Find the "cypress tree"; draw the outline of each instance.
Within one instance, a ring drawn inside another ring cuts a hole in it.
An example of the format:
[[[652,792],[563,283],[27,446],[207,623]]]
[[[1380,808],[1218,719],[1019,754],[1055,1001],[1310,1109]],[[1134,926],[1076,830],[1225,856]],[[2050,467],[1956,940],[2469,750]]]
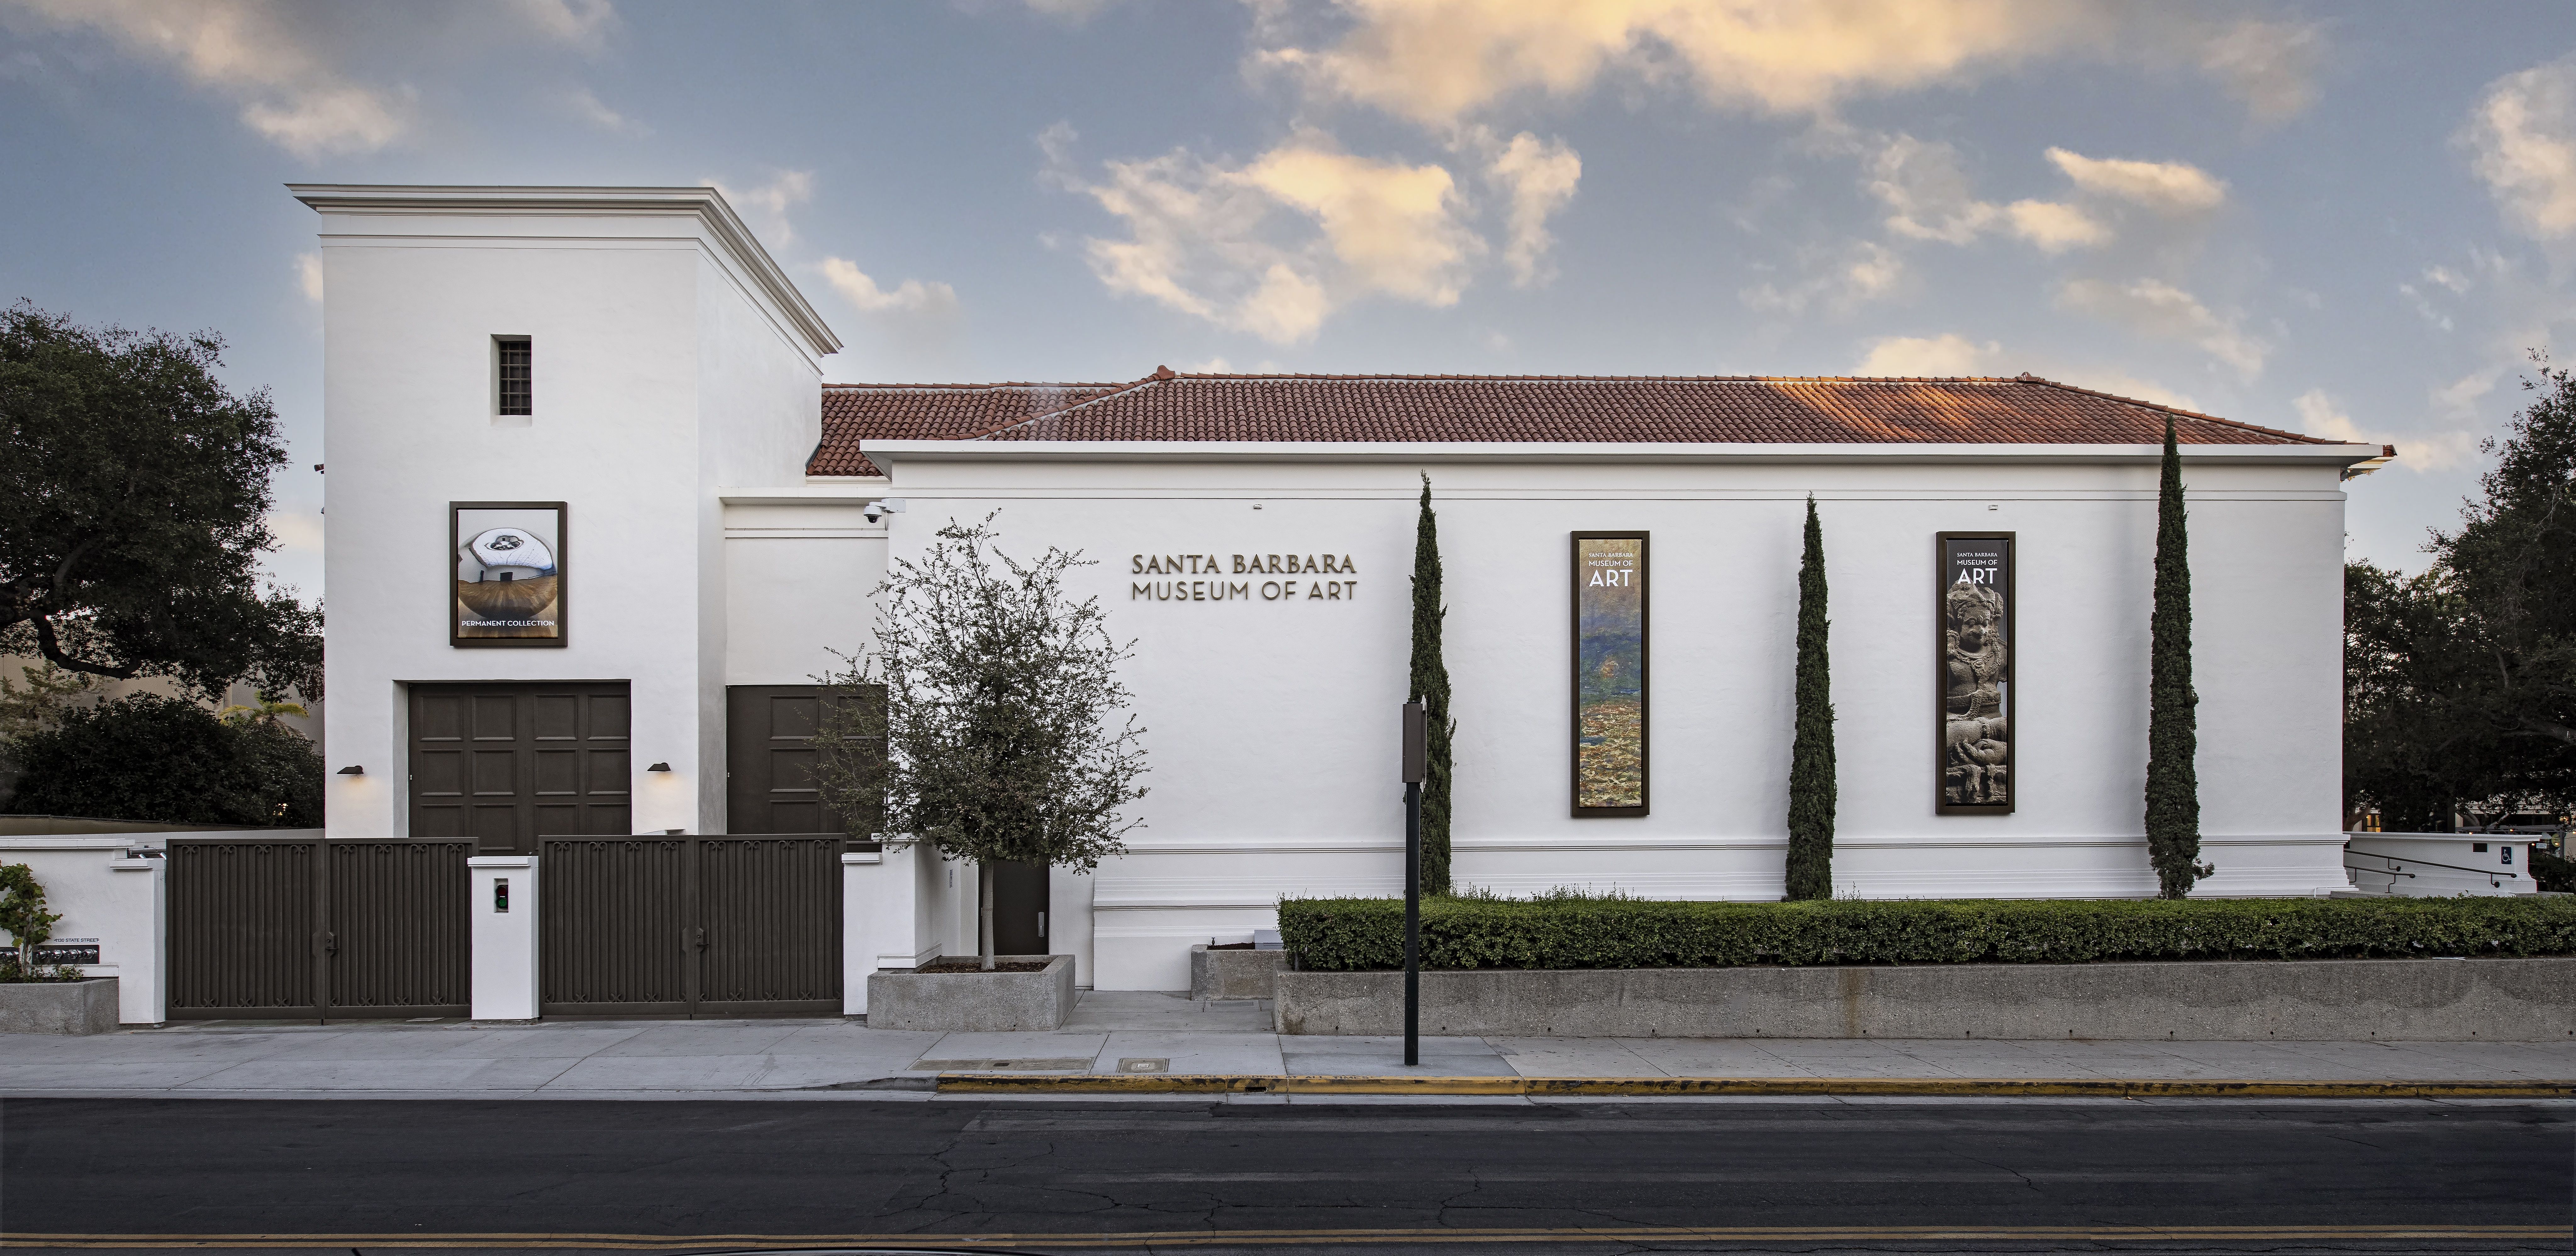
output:
[[[1808,498],[1800,572],[1795,685],[1795,730],[1790,767],[1786,899],[1826,899],[1831,897],[1831,867],[1837,792],[1829,664],[1827,580],[1819,519],[1812,494]]]
[[[2192,683],[2190,581],[2187,553],[2186,513],[2173,418],[2168,414],[2161,466],[2151,637],[2149,757],[2145,791],[2145,826],[2150,858],[2159,879],[2161,897],[2184,898],[2196,880],[2215,870],[2201,861],[2196,774],[2196,695]]]
[[[1451,844],[1450,839],[1453,721],[1450,715],[1450,683],[1442,652],[1442,568],[1438,548],[1436,516],[1432,508],[1430,484],[1426,473],[1423,477],[1414,568],[1409,697],[1418,697],[1424,702],[1427,728],[1427,759],[1421,806],[1421,883],[1424,894],[1443,895],[1451,892]]]

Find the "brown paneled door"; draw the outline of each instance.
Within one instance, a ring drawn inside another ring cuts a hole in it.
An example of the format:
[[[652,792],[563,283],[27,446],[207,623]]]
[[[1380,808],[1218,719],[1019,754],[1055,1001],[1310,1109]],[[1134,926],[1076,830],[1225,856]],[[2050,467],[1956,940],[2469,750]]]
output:
[[[819,729],[828,698],[823,687],[813,685],[730,686],[727,691],[727,832],[735,834],[810,834],[845,833],[863,840],[879,828],[878,807],[848,823],[825,808],[815,773],[818,757],[810,742]],[[865,749],[871,763],[882,763],[882,746],[870,738]],[[881,702],[881,691],[872,685],[862,691],[866,702]]]
[[[410,687],[410,793],[412,837],[472,837],[480,854],[534,854],[540,836],[624,835],[630,832],[629,685],[622,681],[488,684],[415,684]]]

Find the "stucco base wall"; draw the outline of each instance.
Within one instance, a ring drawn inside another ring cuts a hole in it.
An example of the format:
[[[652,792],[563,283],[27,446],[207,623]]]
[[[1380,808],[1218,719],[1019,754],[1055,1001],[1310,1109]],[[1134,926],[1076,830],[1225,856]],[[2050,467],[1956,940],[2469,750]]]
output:
[[[2544,958],[1778,968],[1425,972],[1421,982],[1421,1031],[1425,1034],[1486,1036],[2369,1041],[2576,1041],[2576,959]],[[1281,1034],[1380,1035],[1402,1033],[1402,973],[1281,972],[1276,979],[1275,1025]]]

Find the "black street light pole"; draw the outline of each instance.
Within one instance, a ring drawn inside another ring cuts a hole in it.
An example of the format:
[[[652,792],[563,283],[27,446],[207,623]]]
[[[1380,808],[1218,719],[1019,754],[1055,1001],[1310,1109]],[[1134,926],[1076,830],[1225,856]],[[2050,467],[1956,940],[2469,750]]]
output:
[[[1419,1064],[1419,920],[1421,877],[1421,792],[1427,761],[1427,725],[1424,705],[1418,698],[1404,704],[1402,732],[1403,774],[1405,785],[1405,917],[1404,950],[1405,961],[1404,1064],[1410,1067]]]

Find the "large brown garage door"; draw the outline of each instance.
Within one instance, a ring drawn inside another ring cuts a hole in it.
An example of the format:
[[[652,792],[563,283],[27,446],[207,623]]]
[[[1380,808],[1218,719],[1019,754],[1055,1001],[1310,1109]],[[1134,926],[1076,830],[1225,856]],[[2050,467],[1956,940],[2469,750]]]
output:
[[[631,831],[628,684],[620,681],[493,684],[414,684],[410,693],[410,826],[413,837],[471,837],[479,854],[535,854],[540,836],[624,835]]]

